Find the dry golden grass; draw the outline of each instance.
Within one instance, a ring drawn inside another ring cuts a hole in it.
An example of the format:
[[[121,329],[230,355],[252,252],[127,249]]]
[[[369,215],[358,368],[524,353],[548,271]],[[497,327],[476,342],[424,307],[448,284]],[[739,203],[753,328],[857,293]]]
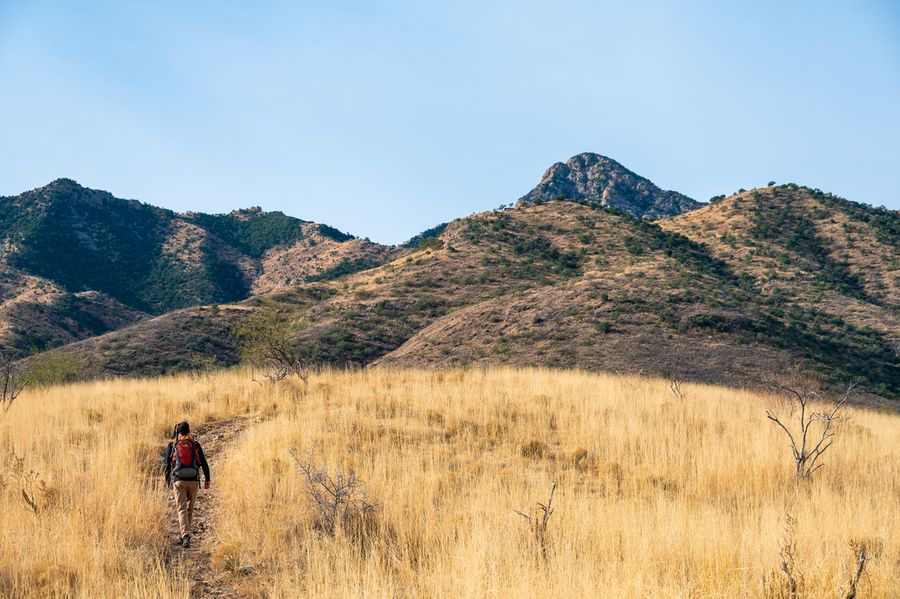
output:
[[[258,410],[266,402],[281,401],[277,390],[263,390],[246,378],[222,375],[208,379],[173,378],[101,382],[26,391],[0,420],[0,539],[0,597],[185,597],[188,589],[177,568],[165,565],[165,492],[156,473],[156,453],[182,415],[197,423]],[[30,508],[22,494],[23,490],[33,498],[38,513]],[[24,458],[21,468],[13,463]]]
[[[900,416],[854,409],[813,481],[797,485],[785,440],[764,416],[773,398],[723,388],[683,385],[686,397],[678,401],[660,380],[531,369],[432,372],[377,370],[312,375],[307,389],[297,380],[259,387],[244,373],[221,373],[205,379],[176,378],[87,384],[24,394],[0,422],[0,451],[24,457],[48,487],[35,516],[26,505],[9,468],[3,473],[0,558],[0,595],[31,597],[64,596],[183,597],[189,592],[181,571],[164,567],[163,491],[150,482],[149,458],[175,422],[185,416],[195,424],[254,412],[265,419],[247,430],[212,467],[224,503],[215,519],[216,547],[210,547],[213,566],[243,594],[262,597],[428,597],[467,596],[764,597],[763,579],[778,568],[787,514],[795,518],[796,570],[803,580],[800,598],[843,597],[853,564],[849,541],[859,539],[880,550],[860,586],[858,597],[900,597]],[[316,531],[314,511],[288,449],[303,455],[314,449],[320,465],[357,473],[378,509],[330,538]],[[536,501],[545,501],[552,481],[558,481],[545,560],[527,523],[513,510],[534,511]]]

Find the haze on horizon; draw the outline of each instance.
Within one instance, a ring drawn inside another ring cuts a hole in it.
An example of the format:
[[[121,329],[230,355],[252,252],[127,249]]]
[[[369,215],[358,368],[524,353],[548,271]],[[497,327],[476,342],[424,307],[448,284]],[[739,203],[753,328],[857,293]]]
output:
[[[397,243],[434,224],[508,203],[527,192],[550,164],[587,150],[607,155],[663,188],[676,190],[699,200],[774,181],[802,183],[870,204],[900,207],[900,5],[889,1],[685,3],[498,2],[494,3],[341,2],[302,6],[286,2],[119,3],[97,0],[76,3],[14,0],[0,4],[0,195],[16,194],[66,176],[90,187],[180,211],[222,212],[254,205],[329,224],[376,241]]]

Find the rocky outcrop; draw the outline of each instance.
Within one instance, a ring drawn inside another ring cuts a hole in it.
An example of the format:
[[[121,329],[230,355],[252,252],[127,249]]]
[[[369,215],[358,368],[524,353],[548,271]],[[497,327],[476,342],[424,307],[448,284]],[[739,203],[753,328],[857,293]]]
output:
[[[662,190],[650,181],[632,172],[614,160],[594,153],[582,153],[571,158],[564,163],[556,163],[545,172],[537,186],[517,202],[517,206],[538,204],[555,199],[574,200],[616,209],[640,218],[650,220],[677,215],[701,207],[701,203],[677,192]]]

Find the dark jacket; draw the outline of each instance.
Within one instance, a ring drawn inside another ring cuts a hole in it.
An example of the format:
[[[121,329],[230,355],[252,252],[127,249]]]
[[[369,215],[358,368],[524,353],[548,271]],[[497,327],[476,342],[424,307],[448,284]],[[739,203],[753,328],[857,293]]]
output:
[[[198,441],[191,439],[194,445],[196,460],[202,470],[205,480],[210,482],[210,470],[201,446]],[[165,464],[165,478],[168,483],[174,482],[172,469],[173,467],[173,462],[174,440],[167,445],[164,458]],[[199,473],[194,479],[178,479],[181,480],[191,480],[200,481]]]

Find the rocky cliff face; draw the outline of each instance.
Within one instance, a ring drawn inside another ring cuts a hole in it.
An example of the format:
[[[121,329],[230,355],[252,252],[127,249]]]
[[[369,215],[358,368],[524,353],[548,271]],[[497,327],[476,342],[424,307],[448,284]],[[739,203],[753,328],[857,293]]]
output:
[[[556,163],[545,172],[537,186],[517,201],[517,206],[539,204],[554,199],[567,199],[617,209],[643,219],[650,220],[677,215],[698,208],[702,204],[680,193],[661,189],[647,179],[639,176],[612,159],[594,153],[585,153],[574,156],[564,163]]]

